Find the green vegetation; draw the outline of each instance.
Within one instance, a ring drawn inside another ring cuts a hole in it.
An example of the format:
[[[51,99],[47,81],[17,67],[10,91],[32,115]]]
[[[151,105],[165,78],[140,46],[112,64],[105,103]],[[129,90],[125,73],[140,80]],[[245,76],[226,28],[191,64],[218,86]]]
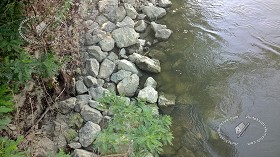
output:
[[[103,155],[116,154],[126,154],[130,156],[140,156],[142,157],[150,153],[156,156],[162,151],[162,146],[168,144],[172,144],[171,142],[173,138],[172,134],[170,130],[171,122],[171,117],[164,115],[165,116],[153,114],[153,109],[143,101],[138,100],[134,103],[129,104],[121,97],[119,97],[114,94],[108,94],[101,101],[103,109],[110,110],[114,115],[110,121],[106,129],[103,130],[97,137],[94,143],[94,147]]]
[[[59,152],[54,156],[57,157],[71,157],[71,155],[70,154],[66,154],[63,150],[59,150]]]
[[[23,137],[19,137],[16,141],[11,140],[5,137],[0,137],[0,157],[22,157],[26,156],[25,152],[20,152],[17,147],[19,143],[23,140]]]

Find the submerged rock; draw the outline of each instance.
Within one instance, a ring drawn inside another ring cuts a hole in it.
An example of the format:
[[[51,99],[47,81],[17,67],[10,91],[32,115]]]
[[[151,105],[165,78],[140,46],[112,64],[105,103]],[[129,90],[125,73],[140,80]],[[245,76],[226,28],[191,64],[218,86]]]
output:
[[[138,40],[139,36],[139,34],[132,28],[125,26],[126,27],[122,27],[117,29],[112,32],[112,35],[115,41],[117,46],[120,48],[126,47],[136,44]]]
[[[155,59],[150,59],[149,57],[143,56],[139,54],[135,53],[133,53],[133,54],[129,56],[129,59],[133,62],[141,69],[149,72],[158,73],[162,70],[161,69],[159,60]]]
[[[161,93],[158,100],[158,105],[161,106],[169,106],[177,104],[175,103],[176,101],[176,97],[175,95],[169,94]]]
[[[172,32],[170,29],[163,29],[156,31],[155,37],[161,40],[166,40],[171,36]]]

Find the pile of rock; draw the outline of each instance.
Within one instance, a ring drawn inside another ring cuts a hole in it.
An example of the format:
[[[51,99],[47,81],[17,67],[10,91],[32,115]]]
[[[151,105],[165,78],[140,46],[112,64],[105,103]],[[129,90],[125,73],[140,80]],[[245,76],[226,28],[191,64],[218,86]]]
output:
[[[84,67],[75,84],[76,96],[60,102],[57,105],[58,113],[54,124],[55,132],[54,141],[60,149],[68,146],[74,150],[73,157],[88,157],[97,156],[93,151],[91,145],[95,139],[95,135],[100,131],[105,122],[111,118],[112,114],[103,111],[98,108],[100,105],[98,101],[106,92],[113,91],[124,96],[128,103],[131,98],[139,98],[144,99],[149,103],[157,103],[162,106],[171,105],[175,105],[175,97],[161,94],[156,90],[157,82],[151,77],[147,78],[143,89],[139,86],[141,77],[144,72],[155,73],[161,72],[160,60],[150,58],[144,55],[145,48],[152,45],[143,39],[139,39],[139,33],[145,32],[147,27],[151,27],[155,34],[155,38],[160,41],[167,40],[173,32],[165,26],[157,23],[153,21],[166,15],[166,8],[172,4],[169,0],[149,0],[151,1],[121,0],[121,4],[118,0],[100,0],[96,5],[97,10],[92,11],[95,20],[89,19],[83,22],[84,26],[87,28],[81,41],[81,54],[83,57]]]

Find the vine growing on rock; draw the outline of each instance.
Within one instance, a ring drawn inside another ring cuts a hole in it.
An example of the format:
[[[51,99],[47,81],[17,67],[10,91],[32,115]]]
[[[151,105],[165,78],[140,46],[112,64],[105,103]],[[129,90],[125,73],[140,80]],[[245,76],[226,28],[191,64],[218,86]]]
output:
[[[108,125],[101,133],[99,133],[94,143],[94,147],[103,155],[121,154],[125,154],[128,156],[137,156],[141,157],[149,154],[156,156],[163,151],[161,147],[167,144],[172,144],[173,135],[171,134],[170,128],[172,121],[170,116],[164,115],[159,115],[154,113],[152,108],[143,101],[137,99],[135,102],[129,103],[122,97],[117,96],[114,94],[108,94],[100,100],[103,109],[107,110],[113,113],[113,116]]]

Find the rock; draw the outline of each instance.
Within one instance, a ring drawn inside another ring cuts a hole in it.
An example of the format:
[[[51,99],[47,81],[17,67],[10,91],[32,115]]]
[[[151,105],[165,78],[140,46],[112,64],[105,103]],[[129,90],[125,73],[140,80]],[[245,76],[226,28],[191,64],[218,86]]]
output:
[[[78,95],[86,93],[88,90],[86,86],[83,82],[82,80],[78,80],[75,85],[76,89],[76,91]]]
[[[66,138],[65,138],[63,134],[60,134],[60,135],[53,137],[53,140],[55,144],[57,149],[65,149],[67,144]]]
[[[152,113],[155,115],[159,115],[159,109],[157,105],[158,104],[149,104],[150,108],[152,109]]]
[[[139,34],[132,28],[125,26],[127,27],[122,27],[117,29],[112,32],[112,35],[115,41],[117,46],[120,48],[126,47],[136,44],[138,40],[139,36]]]
[[[85,36],[85,46],[88,46],[93,45],[99,42],[101,39],[98,35],[93,35],[89,33],[86,33]]]
[[[135,93],[138,87],[139,83],[139,77],[135,74],[134,74],[130,76],[123,79],[123,80],[118,83],[117,88],[117,89],[120,94],[124,94],[126,96],[131,96],[135,95]]]
[[[157,32],[158,30],[165,29],[168,27],[165,25],[158,24],[154,22],[151,22],[151,27],[154,32]]]
[[[116,53],[112,52],[111,51],[107,57],[107,59],[112,60],[110,61],[116,62],[118,59],[118,55]]]
[[[106,80],[101,79],[97,79],[97,87],[102,87],[104,85],[105,81]]]
[[[92,100],[89,102],[89,106],[96,109],[99,109],[99,107],[103,106],[97,101]]]
[[[136,18],[138,14],[134,7],[130,4],[126,3],[125,2],[124,7],[126,11],[126,15],[130,17],[132,19],[136,19]]]
[[[138,14],[137,19],[140,20],[144,20],[146,16],[145,14]]]
[[[61,113],[65,114],[69,113],[73,108],[74,110],[74,108],[76,104],[76,98],[74,97],[70,97],[72,98],[69,98],[63,101],[60,101],[58,104],[58,109]]]
[[[101,29],[105,31],[106,32],[112,32],[116,27],[116,25],[110,21],[103,23],[101,27]]]
[[[105,94],[110,92],[108,90],[101,87],[96,87],[98,88],[90,88],[89,92],[91,96],[94,100],[97,100],[103,97],[104,93]]]
[[[63,130],[65,139],[66,139],[67,143],[70,143],[74,141],[74,139],[78,136],[78,132],[77,134],[76,130],[70,128],[70,129]]]
[[[161,106],[168,106],[175,105],[176,100],[176,96],[171,94],[169,94],[161,93],[158,100],[158,105]]]
[[[85,64],[85,68],[88,75],[90,75],[94,77],[98,76],[99,70],[99,62],[95,59],[87,59]]]
[[[102,15],[97,16],[95,21],[101,26],[105,23],[109,21],[108,20],[105,16],[101,14]]]
[[[145,99],[147,102],[152,103],[156,103],[158,98],[158,92],[153,88],[149,86],[147,87],[146,87],[139,91],[138,96],[136,97],[143,99]]]
[[[112,74],[111,77],[111,81],[117,84],[118,83],[120,83],[118,82],[124,79],[124,78],[129,77],[132,73],[132,72],[124,70],[121,70],[117,72]]]
[[[83,26],[89,30],[95,30],[99,29],[99,24],[98,23],[91,20],[87,20],[83,22]]]
[[[109,36],[107,36],[107,37],[99,42],[100,46],[103,51],[111,51],[114,47],[114,45],[115,43],[113,38]]]
[[[105,59],[101,64],[99,74],[100,78],[104,78],[105,79],[110,77],[114,70],[116,65],[115,63],[108,59]]]
[[[144,6],[142,10],[143,13],[148,16],[148,18],[152,21],[156,20],[166,15],[166,11],[165,9],[153,6]]]
[[[129,56],[129,59],[133,62],[141,69],[149,72],[158,73],[161,71],[160,63],[159,60],[153,59],[151,59],[145,56],[139,55],[141,54],[134,53],[133,54]]]
[[[119,22],[123,20],[126,16],[126,11],[124,7],[123,6],[119,6],[116,10],[116,14],[117,22]]]
[[[84,121],[80,114],[81,113],[75,113],[70,115],[68,125],[69,123],[69,127],[77,129],[78,127],[78,129],[82,127],[80,126],[82,126]]]
[[[91,57],[93,57],[99,62],[100,62],[106,57],[105,52],[104,54],[99,46],[89,46],[88,48],[87,46],[87,51]]]
[[[138,53],[141,54],[143,53],[143,47],[145,44],[145,40],[141,39],[138,39],[137,43],[133,45],[128,47],[127,50],[128,50],[128,54]]]
[[[98,86],[97,85],[97,79],[91,76],[86,76],[83,80],[85,85],[89,88],[94,87]]]
[[[78,101],[77,100],[76,105],[74,108],[75,113],[76,112],[80,112],[83,107],[88,105],[89,101]]]
[[[164,60],[163,61],[167,59],[167,57],[165,53],[161,51],[155,49],[151,49],[153,50],[150,50],[148,56],[149,54],[149,57],[160,60],[160,61]]]
[[[144,32],[147,26],[147,25],[144,20],[142,20],[138,21],[135,25],[135,30],[138,32]]]
[[[79,141],[83,147],[87,147],[88,146],[94,141],[98,132],[102,130],[101,129],[100,126],[90,121],[88,121],[79,131]]]
[[[125,26],[132,28],[134,28],[135,23],[134,22],[130,17],[126,16],[123,20],[124,21],[118,22],[117,22],[116,26],[119,27],[127,27]]]
[[[91,100],[91,96],[88,94],[82,94],[84,95],[80,95],[76,96],[76,100],[77,98],[76,102],[82,101],[89,102],[87,101]]]
[[[104,12],[102,13],[107,14],[111,12],[117,8],[118,6],[118,0],[100,0],[98,3],[98,8],[99,12]]]
[[[136,0],[122,0],[123,3],[127,3],[130,4],[135,7],[137,5]]]
[[[122,59],[123,58],[127,59],[129,57],[126,56],[126,52],[125,48],[122,48],[119,53],[119,55]]]
[[[81,114],[81,115],[85,121],[90,121],[97,124],[101,121],[103,117],[101,113],[99,113],[101,112],[87,105],[86,107],[85,105],[83,109],[82,107]]]
[[[78,142],[73,142],[67,145],[69,146],[69,147],[73,149],[77,149],[81,148],[81,144]]]
[[[33,146],[35,146],[34,151],[35,149],[34,155],[35,157],[48,156],[55,156],[57,150],[55,146],[55,143],[53,141],[46,137],[44,137],[39,140],[41,141],[36,142],[35,140],[36,144]],[[10,155],[12,155],[11,153]]]
[[[158,30],[155,35],[155,37],[161,40],[166,40],[171,36],[172,32],[170,29],[160,29],[162,30]]]
[[[169,0],[159,0],[159,2],[158,6],[160,7],[167,8],[165,7],[170,7],[172,4],[173,3]]]
[[[81,149],[75,149],[73,153],[73,157],[97,157],[99,156],[95,154],[85,150]]]
[[[153,88],[156,88],[157,84],[157,83],[152,77],[148,77],[144,85],[144,87],[148,87],[149,86]]]
[[[123,59],[121,60],[117,63],[118,70],[124,70],[132,72],[134,74],[135,74],[139,75],[140,73],[136,66],[135,65],[135,64],[127,60]]]
[[[196,157],[193,152],[185,147],[181,147],[183,148],[179,149],[176,155],[176,156],[181,157]]]
[[[112,83],[105,83],[104,86],[104,88],[112,92],[116,92],[116,84]]]

